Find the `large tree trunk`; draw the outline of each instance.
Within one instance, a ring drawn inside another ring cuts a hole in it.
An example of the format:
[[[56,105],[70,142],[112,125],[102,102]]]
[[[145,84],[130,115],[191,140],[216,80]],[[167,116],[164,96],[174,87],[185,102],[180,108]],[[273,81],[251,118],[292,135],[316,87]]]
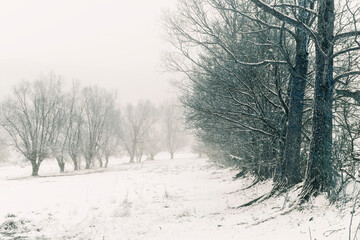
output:
[[[170,152],[171,157],[170,155],[171,159],[174,159],[174,152],[172,151],[170,151]]]
[[[303,113],[304,97],[307,78],[308,66],[308,54],[307,50],[308,46],[308,33],[300,29],[297,29],[296,50],[296,58],[295,56],[296,65],[293,71],[292,76],[290,98],[288,118],[288,123],[286,128],[286,132],[284,156],[284,173],[287,185],[288,188],[301,181],[300,163],[301,155],[300,157],[301,147],[302,123]]]
[[[32,165],[32,176],[38,176],[39,166],[40,168],[40,163],[36,163],[38,162],[35,160],[30,160],[30,161]]]
[[[333,88],[334,84],[333,77],[333,61],[331,57],[333,50],[333,43],[334,21],[335,17],[334,10],[334,0],[319,0],[318,25],[318,41],[320,46],[316,46],[316,73],[315,84],[314,103],[313,118],[312,139],[310,149],[310,155],[307,166],[306,179],[301,196],[306,199],[312,194],[318,192],[326,192],[330,191],[333,185],[332,152],[332,108]]]

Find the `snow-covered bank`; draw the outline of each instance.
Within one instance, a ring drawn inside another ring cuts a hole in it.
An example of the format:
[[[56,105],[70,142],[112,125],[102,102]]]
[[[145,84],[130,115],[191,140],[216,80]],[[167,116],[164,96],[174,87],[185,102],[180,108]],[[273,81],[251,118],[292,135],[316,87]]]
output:
[[[230,169],[218,169],[204,159],[200,159],[189,155],[179,155],[177,159],[170,160],[166,158],[135,164],[115,164],[105,171],[76,175],[30,178],[11,180],[0,179],[0,224],[13,222],[17,229],[0,230],[0,239],[13,239],[17,236],[26,239],[174,239],[310,239],[309,231],[313,239],[343,239],[347,238],[350,215],[351,202],[341,211],[320,197],[310,204],[304,206],[302,210],[296,209],[289,212],[292,208],[291,204],[296,193],[269,199],[258,204],[243,208],[236,207],[269,191],[271,187],[271,182],[264,182],[248,189],[242,190],[251,184],[251,179],[231,180],[236,173]],[[355,228],[360,220],[360,216],[355,214],[353,228]]]

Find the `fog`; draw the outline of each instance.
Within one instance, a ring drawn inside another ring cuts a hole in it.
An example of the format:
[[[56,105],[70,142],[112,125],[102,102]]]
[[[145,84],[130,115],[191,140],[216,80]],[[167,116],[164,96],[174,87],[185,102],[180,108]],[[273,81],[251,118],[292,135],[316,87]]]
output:
[[[33,80],[41,74],[52,72],[63,76],[68,83],[74,79],[80,80],[83,85],[91,85],[96,84],[108,89],[117,91],[119,100],[123,102],[133,102],[145,97],[157,103],[174,95],[174,90],[168,81],[171,76],[163,73],[161,65],[161,54],[165,47],[165,42],[161,36],[161,17],[162,9],[173,6],[173,1],[165,0],[150,1],[146,0],[123,1],[119,0],[64,0],[60,1],[50,0],[15,0],[0,2],[0,93],[2,97],[7,96],[9,92],[16,83],[22,80]]]

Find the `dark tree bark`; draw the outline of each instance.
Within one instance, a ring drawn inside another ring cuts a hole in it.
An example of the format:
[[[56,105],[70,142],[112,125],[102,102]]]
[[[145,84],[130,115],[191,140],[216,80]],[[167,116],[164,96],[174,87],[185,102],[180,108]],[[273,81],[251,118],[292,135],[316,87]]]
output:
[[[314,98],[313,121],[312,137],[309,160],[307,166],[306,179],[302,194],[302,196],[306,199],[312,194],[319,191],[324,192],[328,192],[333,185],[332,154],[332,113],[333,91],[334,84],[333,75],[333,60],[331,56],[333,52],[333,45],[334,23],[335,18],[334,9],[334,0],[319,0],[318,21],[318,40],[319,44],[316,47],[316,73]]]
[[[38,161],[35,160],[30,160],[32,165],[32,176],[38,176],[38,173],[40,164],[36,162]]]
[[[307,78],[308,66],[308,50],[307,52],[309,35],[298,27],[296,37],[296,55],[295,59],[296,65],[292,74],[290,98],[288,118],[288,123],[286,128],[286,132],[284,156],[284,173],[288,187],[289,187],[301,181],[300,162],[302,124],[304,101],[304,97]],[[300,17],[302,14],[305,18],[305,13],[301,13]]]

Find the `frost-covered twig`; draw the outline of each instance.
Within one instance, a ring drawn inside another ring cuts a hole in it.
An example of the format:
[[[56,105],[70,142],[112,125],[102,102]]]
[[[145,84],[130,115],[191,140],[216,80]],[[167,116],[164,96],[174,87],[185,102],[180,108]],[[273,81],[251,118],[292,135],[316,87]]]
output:
[[[323,234],[324,237],[328,237],[334,233],[344,230],[346,229],[344,228],[338,228],[340,229],[328,230],[325,232]]]
[[[343,168],[339,170],[345,172],[348,176],[356,182],[360,183],[360,180],[356,179],[356,177],[354,176],[345,169],[344,170]]]
[[[351,216],[349,226],[349,240],[351,240],[351,230],[353,221],[354,213],[355,215],[355,210],[358,198],[359,198],[360,192],[360,191],[358,191],[355,197],[353,207],[351,212]],[[360,226],[360,223],[359,223],[356,229],[353,239],[355,240],[357,235],[358,230]]]

